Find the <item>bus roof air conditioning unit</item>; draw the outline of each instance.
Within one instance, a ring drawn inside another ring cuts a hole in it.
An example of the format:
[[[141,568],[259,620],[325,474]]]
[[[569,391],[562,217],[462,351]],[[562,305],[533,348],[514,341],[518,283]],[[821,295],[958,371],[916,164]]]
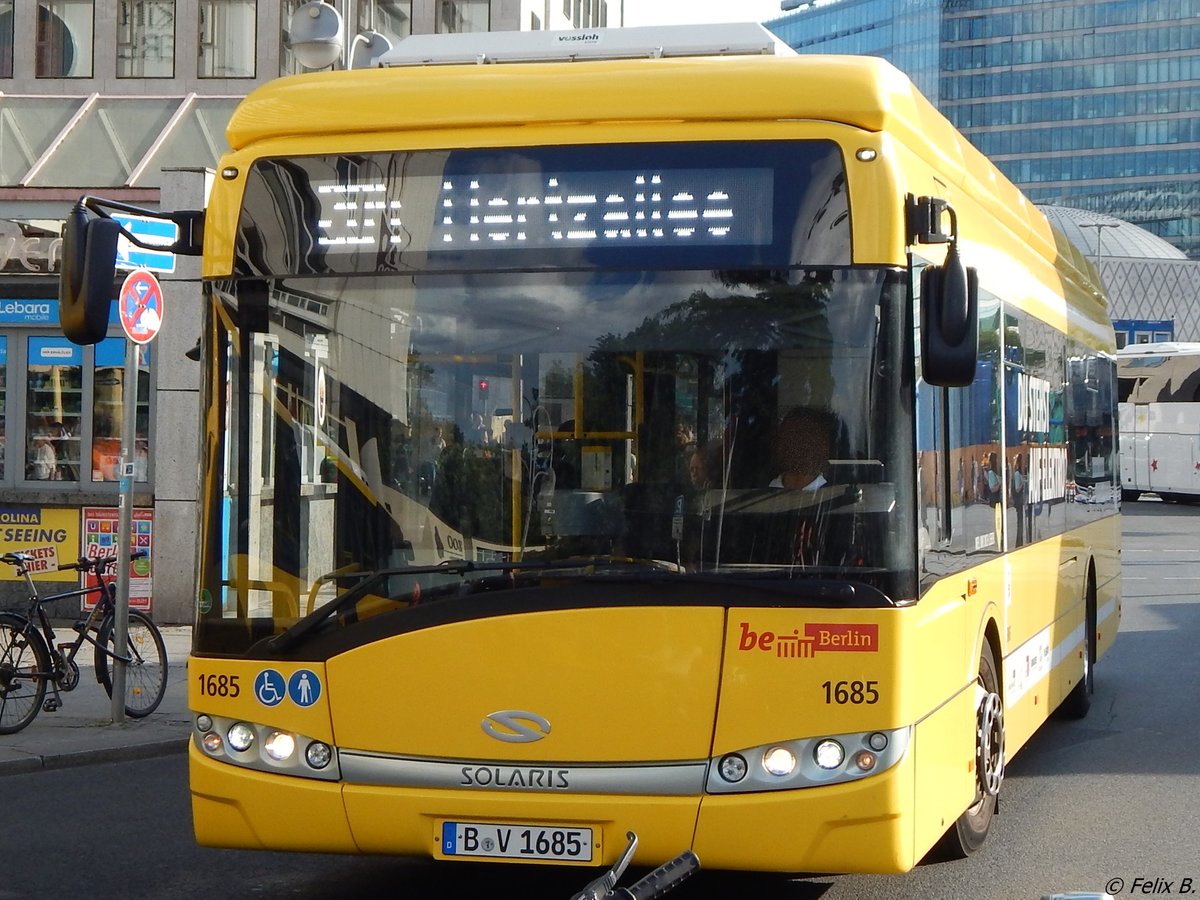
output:
[[[714,25],[663,26],[520,32],[498,32],[412,35],[399,42],[395,48],[380,58],[381,66],[402,66],[582,61],[587,60],[742,55],[795,55],[793,51],[757,22]]]

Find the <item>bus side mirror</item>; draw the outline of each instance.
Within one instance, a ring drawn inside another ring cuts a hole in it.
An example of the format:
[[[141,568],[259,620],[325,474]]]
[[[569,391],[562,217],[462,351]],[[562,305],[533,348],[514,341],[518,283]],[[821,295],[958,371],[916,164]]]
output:
[[[922,375],[927,384],[946,387],[962,387],[971,384],[974,380],[978,354],[978,279],[976,270],[963,267],[955,243],[951,243],[943,266],[927,266],[921,273],[921,333]]]
[[[98,343],[106,337],[112,301],[114,297],[115,263],[120,226],[116,221],[106,218],[90,218],[82,203],[77,203],[68,215],[64,227],[59,295],[61,326],[64,335],[74,343],[82,345]]]

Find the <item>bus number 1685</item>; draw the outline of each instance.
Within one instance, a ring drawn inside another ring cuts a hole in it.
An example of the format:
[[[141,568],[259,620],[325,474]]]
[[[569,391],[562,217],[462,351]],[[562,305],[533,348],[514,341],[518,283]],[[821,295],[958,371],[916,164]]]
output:
[[[825,697],[825,703],[841,705],[850,704],[875,704],[879,701],[878,681],[874,680],[864,681],[825,681],[822,685]]]

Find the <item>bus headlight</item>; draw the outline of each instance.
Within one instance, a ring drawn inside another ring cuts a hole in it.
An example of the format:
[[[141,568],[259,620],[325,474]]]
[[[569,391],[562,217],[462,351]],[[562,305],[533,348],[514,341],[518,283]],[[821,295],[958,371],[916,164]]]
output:
[[[309,765],[318,770],[323,769],[332,761],[333,755],[332,748],[327,744],[318,741],[314,741],[308,745],[305,753],[306,759]]]
[[[253,745],[255,738],[254,730],[250,725],[244,722],[237,722],[228,729],[227,736],[228,744],[234,751],[245,752]]]
[[[710,760],[706,786],[706,792],[717,794],[809,788],[854,781],[875,776],[896,765],[907,751],[911,738],[911,726],[892,730],[830,735],[778,741],[724,753]],[[752,767],[746,764],[747,759],[756,761]]]
[[[738,754],[729,754],[721,758],[718,768],[721,777],[726,781],[732,784],[740,781],[746,776],[748,769],[745,759]]]
[[[296,744],[294,736],[290,733],[282,731],[273,731],[268,737],[264,745],[264,752],[272,759],[278,761],[284,761],[290,758],[294,752]]]
[[[340,780],[337,749],[324,741],[270,725],[198,713],[193,720],[193,744],[210,760],[278,775],[286,775],[332,781]]]
[[[814,760],[820,768],[827,770],[836,769],[840,767],[845,758],[845,750],[837,740],[826,739],[819,742],[814,749],[813,754]]]
[[[764,753],[762,759],[762,766],[769,774],[779,777],[785,777],[791,774],[795,770],[796,759],[793,753],[785,747],[779,746],[773,746]]]

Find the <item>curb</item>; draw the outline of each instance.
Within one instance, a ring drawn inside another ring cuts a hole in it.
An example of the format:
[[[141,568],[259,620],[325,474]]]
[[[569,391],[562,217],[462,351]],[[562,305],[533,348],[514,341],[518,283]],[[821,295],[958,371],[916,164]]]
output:
[[[190,737],[177,737],[129,745],[98,748],[62,753],[54,753],[0,761],[0,778],[11,775],[27,774],[32,772],[70,768],[99,763],[146,759],[186,752]]]
[[[124,762],[128,760],[150,760],[155,757],[186,754],[191,735],[149,740],[134,744],[108,746],[63,752],[52,752],[0,760],[0,778],[9,775],[21,775],[55,769],[67,769],[107,762]]]

